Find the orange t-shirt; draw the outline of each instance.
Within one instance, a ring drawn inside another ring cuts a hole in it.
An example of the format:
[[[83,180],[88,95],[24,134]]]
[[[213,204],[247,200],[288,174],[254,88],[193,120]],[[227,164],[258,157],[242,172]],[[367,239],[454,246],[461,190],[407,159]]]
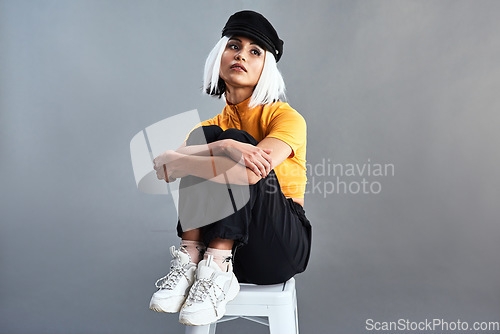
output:
[[[251,135],[259,142],[266,137],[271,137],[279,139],[286,143],[291,147],[292,151],[289,157],[285,159],[282,163],[274,168],[283,193],[286,197],[303,198],[304,196],[307,179],[306,170],[306,141],[307,132],[306,123],[303,117],[287,103],[281,102],[277,102],[264,105],[260,105],[253,108],[248,107],[251,98],[235,105],[227,104],[221,113],[217,115],[213,118],[202,122],[196,126],[217,125],[224,130],[231,128],[241,129],[247,132]]]

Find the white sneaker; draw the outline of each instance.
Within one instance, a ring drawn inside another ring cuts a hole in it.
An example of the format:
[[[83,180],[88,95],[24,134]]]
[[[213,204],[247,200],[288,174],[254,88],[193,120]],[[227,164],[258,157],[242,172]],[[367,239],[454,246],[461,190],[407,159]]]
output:
[[[228,272],[223,272],[217,264],[213,260],[212,254],[207,259],[200,262],[196,272],[196,279],[180,312],[179,319],[180,323],[187,325],[204,325],[212,323],[223,317],[226,311],[226,304],[235,298],[241,288],[233,272],[231,260],[229,261],[228,268]]]
[[[197,265],[192,262],[190,256],[182,247],[178,250],[175,249],[175,245],[170,247],[170,252],[172,256],[170,271],[167,275],[157,280],[155,285],[159,290],[154,293],[151,299],[149,309],[159,312],[175,313],[180,310],[188,294],[190,288],[194,282],[195,274]]]

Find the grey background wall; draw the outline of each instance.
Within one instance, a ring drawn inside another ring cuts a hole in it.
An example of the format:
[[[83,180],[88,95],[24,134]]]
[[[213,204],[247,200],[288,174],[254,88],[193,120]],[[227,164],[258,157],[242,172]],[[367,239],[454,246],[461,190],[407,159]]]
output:
[[[169,264],[168,246],[178,242],[174,232],[176,211],[170,197],[141,194],[135,186],[128,147],[132,136],[145,127],[167,117],[196,108],[204,120],[220,112],[224,102],[200,95],[203,63],[229,15],[240,9],[255,9],[269,18],[285,41],[284,56],[279,65],[287,83],[289,102],[307,119],[309,179],[305,210],[314,227],[314,247],[308,271],[297,276],[301,333],[365,333],[365,319],[380,321],[443,319],[447,321],[500,321],[499,165],[500,87],[499,1],[199,1],[4,1],[0,1],[0,220],[0,333],[182,333],[175,315],[160,315],[147,309],[154,281],[166,272]],[[392,164],[394,173],[350,174],[321,170],[333,164],[344,167]],[[219,326],[220,333],[265,333],[267,329],[244,321]],[[362,182],[372,186],[372,191],[354,193]],[[352,188],[344,191],[342,181]]]

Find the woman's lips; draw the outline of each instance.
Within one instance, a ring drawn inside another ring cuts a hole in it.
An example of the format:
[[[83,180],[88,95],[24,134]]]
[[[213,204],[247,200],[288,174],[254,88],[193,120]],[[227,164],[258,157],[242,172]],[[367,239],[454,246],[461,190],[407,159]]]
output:
[[[246,68],[242,65],[237,63],[238,64],[233,64],[230,68],[238,71],[242,71],[246,72]]]

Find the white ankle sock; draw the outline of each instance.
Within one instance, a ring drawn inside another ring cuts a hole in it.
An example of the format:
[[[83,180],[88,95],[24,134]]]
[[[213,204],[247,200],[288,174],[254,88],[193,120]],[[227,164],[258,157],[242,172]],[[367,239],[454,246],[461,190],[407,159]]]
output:
[[[206,251],[204,256],[204,260],[208,259],[208,255],[212,255],[213,257],[214,262],[220,267],[223,272],[227,272],[229,267],[227,262],[231,261],[232,257],[232,250],[222,250],[208,247]]]
[[[202,258],[206,248],[202,242],[197,241],[185,240],[181,240],[181,248],[184,248],[191,258],[191,262],[198,264],[199,262]]]

